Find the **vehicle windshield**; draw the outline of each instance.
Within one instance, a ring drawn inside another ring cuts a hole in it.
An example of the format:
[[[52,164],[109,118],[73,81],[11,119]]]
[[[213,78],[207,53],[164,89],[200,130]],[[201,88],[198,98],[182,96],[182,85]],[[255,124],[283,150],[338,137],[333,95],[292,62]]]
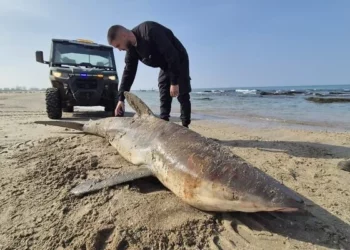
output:
[[[55,43],[54,49],[53,60],[53,64],[63,64],[80,66],[93,67],[93,66],[98,67],[115,68],[114,64],[113,55],[113,51],[107,48],[95,47],[86,45],[65,43]]]

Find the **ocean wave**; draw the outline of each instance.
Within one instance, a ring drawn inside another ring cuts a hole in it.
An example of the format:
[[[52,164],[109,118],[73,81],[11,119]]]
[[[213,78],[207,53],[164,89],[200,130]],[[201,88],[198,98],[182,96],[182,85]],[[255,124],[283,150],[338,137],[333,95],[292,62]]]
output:
[[[257,90],[253,89],[254,90],[244,89],[236,89],[235,92],[246,94],[256,94],[257,92]]]
[[[350,94],[350,88],[344,87],[337,88],[335,85],[333,88],[326,88],[322,87],[316,88],[304,88],[292,87],[288,88],[284,87],[268,88],[263,87],[261,88],[240,88],[234,89],[236,88],[226,89],[228,88],[220,89],[199,89],[193,94],[208,96],[212,95],[219,96],[224,96],[228,97],[232,96],[243,97],[259,97],[264,96],[266,97],[271,96],[291,97],[296,96],[294,97],[301,96],[325,96],[329,95],[334,96],[342,96]]]
[[[225,92],[227,91],[221,90],[203,90],[205,91],[201,91],[193,92],[196,94],[220,94]]]
[[[195,100],[209,101],[213,100],[213,99],[208,97],[204,97],[202,98],[195,98]]]
[[[281,90],[278,90],[274,91],[260,91],[259,94],[262,95],[267,96],[272,95],[270,96],[275,95],[286,96],[284,95],[292,96],[298,94],[304,94],[304,92],[296,91],[287,91]]]

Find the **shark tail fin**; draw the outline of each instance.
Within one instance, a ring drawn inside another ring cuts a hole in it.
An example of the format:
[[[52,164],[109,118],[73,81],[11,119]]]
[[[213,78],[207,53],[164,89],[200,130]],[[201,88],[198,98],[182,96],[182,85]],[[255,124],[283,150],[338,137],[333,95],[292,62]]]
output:
[[[135,111],[138,116],[142,116],[146,115],[150,116],[154,116],[154,115],[150,108],[137,96],[129,92],[125,91],[124,94],[125,97],[128,103]]]
[[[60,121],[36,121],[33,123],[45,125],[57,126],[61,127],[68,128],[80,131],[84,131],[83,128],[84,128],[84,124],[76,122]]]

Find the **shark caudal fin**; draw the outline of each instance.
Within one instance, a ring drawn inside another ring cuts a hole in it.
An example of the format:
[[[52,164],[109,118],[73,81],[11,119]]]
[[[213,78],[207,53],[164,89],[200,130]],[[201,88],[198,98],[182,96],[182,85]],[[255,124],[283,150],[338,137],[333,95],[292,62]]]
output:
[[[129,92],[125,91],[124,94],[125,97],[128,103],[135,111],[138,116],[155,116],[154,114],[148,106],[137,96]]]
[[[35,121],[34,123],[38,124],[47,125],[56,126],[61,127],[68,128],[80,131],[83,131],[84,124],[82,123],[75,122],[61,121]]]
[[[123,125],[123,121],[124,121],[130,118],[126,118],[120,119],[113,117],[107,117],[109,118],[105,118],[97,120],[90,120],[84,123],[77,122],[71,121],[35,121],[34,123],[38,124],[54,126],[72,129],[79,131],[81,131],[86,134],[99,136],[105,138],[107,137],[109,133],[115,133],[110,131],[114,130],[113,129],[113,126],[118,126]],[[118,122],[120,123],[115,123]]]

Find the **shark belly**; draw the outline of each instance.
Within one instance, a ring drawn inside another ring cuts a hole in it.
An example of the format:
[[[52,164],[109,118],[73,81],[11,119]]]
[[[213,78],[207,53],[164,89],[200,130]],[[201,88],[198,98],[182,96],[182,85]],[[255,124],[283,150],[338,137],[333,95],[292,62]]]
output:
[[[205,188],[206,191],[210,184],[202,180],[195,172],[191,172],[180,158],[172,157],[172,154],[159,145],[151,150],[151,157],[148,157],[149,160],[147,164],[150,166],[155,175],[162,184],[170,190],[178,197],[182,200],[195,207],[200,208],[206,208],[202,205],[208,202],[200,196],[201,193],[205,193],[207,192],[202,192]]]
[[[122,137],[111,140],[110,143],[118,152],[124,159],[131,163],[135,165],[149,165],[149,161],[148,159],[150,155],[151,149],[150,151],[150,146],[143,144],[139,144],[128,137],[130,136],[122,136]]]

